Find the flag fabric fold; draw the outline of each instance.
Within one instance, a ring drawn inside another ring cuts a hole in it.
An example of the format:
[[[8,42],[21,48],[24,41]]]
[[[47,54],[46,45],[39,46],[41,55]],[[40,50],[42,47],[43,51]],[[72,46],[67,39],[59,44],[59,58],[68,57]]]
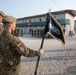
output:
[[[47,34],[56,39],[60,41],[61,41],[62,44],[65,45],[65,42],[64,33],[61,25],[52,14],[48,13],[47,14],[47,15],[45,27],[44,34],[46,35]]]

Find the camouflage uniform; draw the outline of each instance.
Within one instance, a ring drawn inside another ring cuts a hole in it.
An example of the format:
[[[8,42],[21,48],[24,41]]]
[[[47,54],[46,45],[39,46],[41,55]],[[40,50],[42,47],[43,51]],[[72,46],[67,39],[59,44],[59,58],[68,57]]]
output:
[[[2,19],[3,16],[5,16],[5,13],[2,11],[0,11],[0,35],[3,30]]]
[[[22,41],[15,36],[5,31],[3,31],[0,37],[0,50],[1,52],[0,53],[2,53],[1,56],[3,62],[0,63],[0,64],[4,64],[2,65],[0,65],[1,66],[3,67],[0,69],[0,74],[2,71],[2,75],[6,75],[4,74],[9,75],[18,75],[19,71],[20,63],[20,59],[21,55],[25,56],[26,57],[30,57],[39,56],[40,55],[39,51],[35,51],[25,46],[23,42],[22,44]]]
[[[19,35],[19,29],[17,27],[14,32],[13,30],[12,33],[13,35],[18,37]]]
[[[21,36],[23,36],[23,30],[21,30]]]
[[[0,24],[0,35],[2,32],[2,28],[3,30],[2,25],[2,24]]]
[[[35,51],[25,46],[23,42],[17,37],[13,35],[9,32],[4,30],[1,34],[0,39],[0,75],[19,75],[20,67],[20,58],[22,55],[26,57],[30,57],[39,56],[40,54],[40,52],[39,51]],[[7,17],[3,18],[4,23],[9,22],[15,22],[15,18],[13,17],[5,16]]]

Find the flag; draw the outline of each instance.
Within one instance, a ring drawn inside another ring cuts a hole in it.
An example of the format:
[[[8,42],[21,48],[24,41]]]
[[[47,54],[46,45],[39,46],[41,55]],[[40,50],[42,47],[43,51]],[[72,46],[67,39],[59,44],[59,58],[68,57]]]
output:
[[[64,34],[61,24],[56,20],[57,19],[53,17],[55,16],[51,15],[53,14],[47,13],[47,15],[45,27],[44,34],[46,35],[47,34],[56,39],[60,41],[61,41],[62,44],[65,45],[65,41]]]

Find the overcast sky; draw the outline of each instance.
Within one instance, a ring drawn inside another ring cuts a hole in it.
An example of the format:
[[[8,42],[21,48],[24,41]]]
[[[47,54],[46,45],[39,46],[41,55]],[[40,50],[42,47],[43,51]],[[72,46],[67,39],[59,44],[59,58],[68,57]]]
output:
[[[69,9],[76,10],[76,0],[0,0],[0,10],[4,12],[8,15],[11,15],[17,18],[19,18],[31,16],[41,14],[47,13],[50,8],[51,8],[51,11],[57,11]]]

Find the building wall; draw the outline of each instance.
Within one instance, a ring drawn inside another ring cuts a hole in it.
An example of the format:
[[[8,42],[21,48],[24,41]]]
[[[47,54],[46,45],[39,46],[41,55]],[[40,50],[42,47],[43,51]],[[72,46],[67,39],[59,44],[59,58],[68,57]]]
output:
[[[76,34],[76,19],[74,22],[74,30]]]
[[[65,19],[65,14],[57,14],[56,16],[56,14],[53,16],[57,19]]]
[[[17,23],[27,23],[31,21],[32,22],[39,22],[41,18],[41,21],[45,21],[46,20],[46,16],[42,17],[40,17],[27,19],[22,19],[17,21]]]
[[[70,15],[67,13],[66,14],[65,20],[66,19],[70,19],[70,30],[73,31],[74,29],[74,17]]]
[[[33,22],[40,22],[40,20],[41,18],[41,21],[45,21],[46,20],[46,16],[42,17],[39,17],[26,19],[22,19],[17,21],[17,24],[22,23],[29,23],[30,21]],[[23,33],[29,33],[30,28],[31,29],[35,27],[27,26],[29,27],[20,27],[20,32],[22,28],[23,29]],[[35,28],[40,28],[38,26]]]
[[[67,13],[63,13],[59,14],[54,14],[54,17],[57,19],[70,19],[70,24],[64,25],[62,25],[62,28],[65,29],[65,35],[69,35],[69,32],[72,31],[74,32],[74,17],[71,15]],[[40,16],[35,18],[35,15],[34,17],[27,19],[22,19],[17,21],[17,23],[23,23],[36,22],[45,21],[46,20],[46,16],[40,17]],[[24,31],[24,33],[29,33],[29,30],[32,28],[34,28],[29,26],[23,29]],[[41,20],[40,21],[40,19],[41,19]]]
[[[70,19],[70,25],[66,25],[66,35],[69,35],[69,33],[71,30],[74,34],[74,17],[71,15],[67,13],[66,12],[65,16],[66,14],[65,19]]]

